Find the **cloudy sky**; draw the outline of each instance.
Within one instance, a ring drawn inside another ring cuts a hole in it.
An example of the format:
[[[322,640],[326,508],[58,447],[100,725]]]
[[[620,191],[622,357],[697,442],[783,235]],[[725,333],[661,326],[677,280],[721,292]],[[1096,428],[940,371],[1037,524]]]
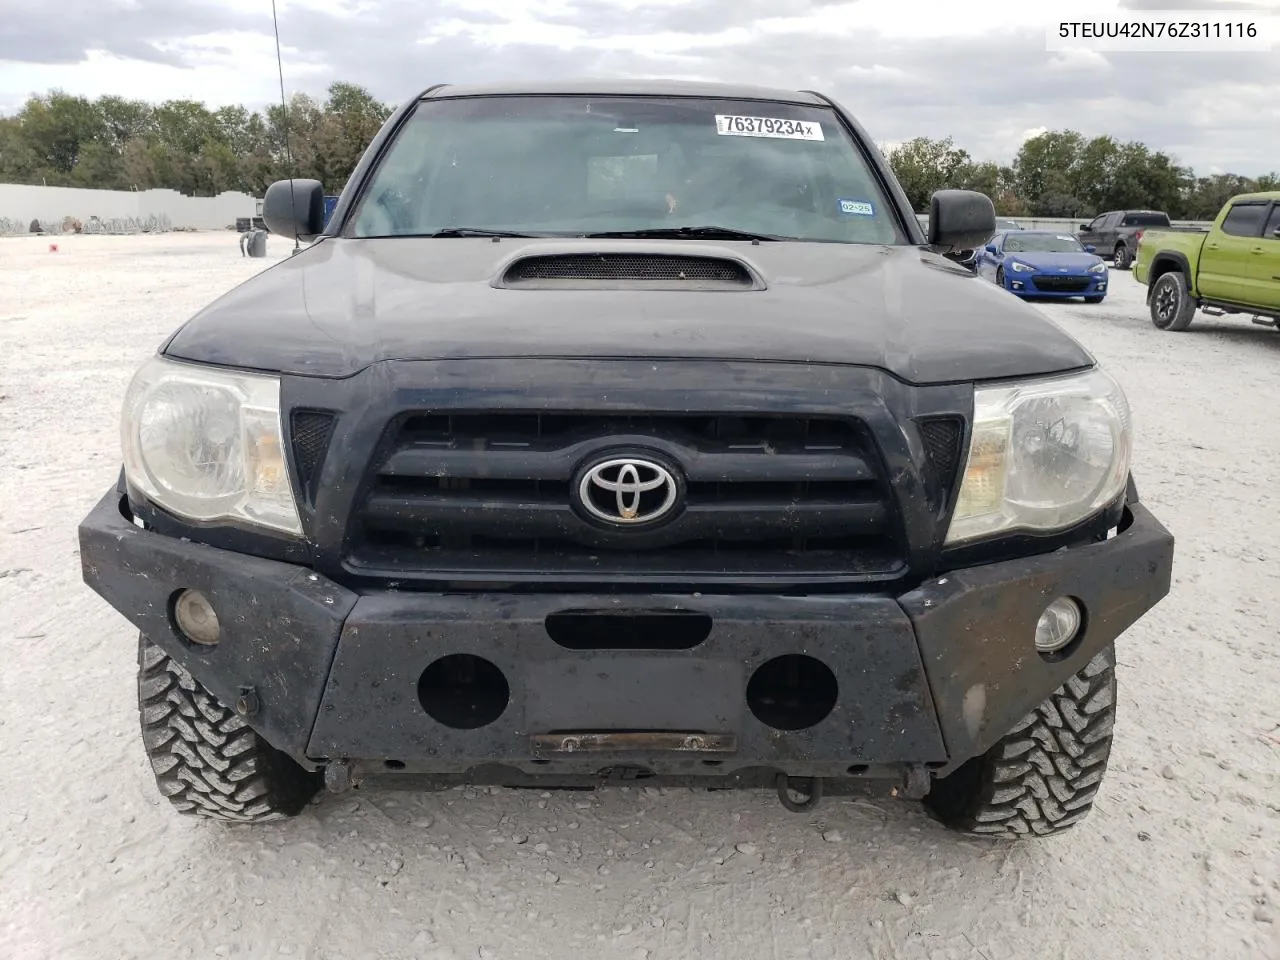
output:
[[[1280,0],[986,0],[425,0],[277,0],[287,90],[321,94],[333,79],[361,83],[385,101],[396,102],[433,83],[567,76],[658,76],[746,81],[829,92],[841,99],[882,143],[949,135],[978,158],[1007,162],[1025,137],[1048,127],[1139,139],[1206,173],[1229,171],[1252,175],[1280,169],[1280,37],[1272,51],[1244,53],[1049,53],[1045,40],[1047,21],[1134,9],[1219,9],[1235,18],[1251,9],[1280,16]],[[0,0],[0,113],[14,111],[29,94],[55,87],[91,97],[109,93],[148,99],[191,97],[214,106],[235,101],[259,108],[279,96],[269,0]]]

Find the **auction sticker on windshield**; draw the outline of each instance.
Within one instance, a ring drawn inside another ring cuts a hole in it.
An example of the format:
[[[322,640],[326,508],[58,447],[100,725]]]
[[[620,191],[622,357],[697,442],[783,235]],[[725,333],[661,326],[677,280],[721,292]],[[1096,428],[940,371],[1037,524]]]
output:
[[[760,137],[820,141],[825,139],[820,122],[798,121],[788,119],[732,115],[715,115],[718,135]]]

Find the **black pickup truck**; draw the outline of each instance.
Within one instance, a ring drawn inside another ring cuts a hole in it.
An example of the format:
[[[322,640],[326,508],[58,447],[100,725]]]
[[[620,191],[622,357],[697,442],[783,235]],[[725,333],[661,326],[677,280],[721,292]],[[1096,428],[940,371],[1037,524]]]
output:
[[[1112,260],[1115,268],[1121,270],[1128,269],[1135,257],[1144,230],[1155,230],[1197,232],[1201,228],[1173,226],[1166,212],[1146,210],[1120,210],[1100,214],[1088,223],[1080,225],[1076,236],[1081,243],[1095,247],[1098,256]]]
[[[958,190],[934,194],[926,235],[874,143],[850,114],[822,94],[702,83],[624,81],[430,88],[395,111],[362,158],[327,223],[319,182],[286,180],[268,189],[263,213],[270,230],[309,245],[215,300],[175,332],[138,371],[123,402],[123,471],[79,527],[84,580],[137,628],[142,738],[161,792],[180,812],[240,822],[296,815],[323,787],[339,792],[397,777],[431,790],[468,783],[571,788],[639,780],[721,788],[770,787],[791,810],[858,789],[918,799],[954,829],[1007,838],[1056,833],[1086,816],[1107,765],[1115,706],[1114,642],[1169,591],[1173,538],[1140,502],[1130,471],[1131,425],[1125,393],[1079,344],[1031,307],[973,278],[943,255],[978,245],[995,229],[990,199]]]

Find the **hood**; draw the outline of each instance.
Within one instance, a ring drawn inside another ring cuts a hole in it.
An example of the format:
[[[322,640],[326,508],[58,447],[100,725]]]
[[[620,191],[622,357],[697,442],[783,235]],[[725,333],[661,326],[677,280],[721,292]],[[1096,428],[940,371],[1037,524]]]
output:
[[[191,361],[301,375],[345,378],[378,361],[474,358],[673,358],[845,364],[880,368],[909,383],[927,384],[1047,374],[1092,365],[1092,357],[1073,339],[1036,309],[942,258],[917,247],[785,242],[769,243],[649,240],[435,239],[401,238],[358,240],[327,238],[262,272],[210,304],[185,324],[163,348],[166,355]],[[698,257],[739,261],[753,277],[746,286],[691,283],[681,289],[653,289],[646,282],[600,281],[568,288],[556,283],[502,285],[508,267],[527,256],[611,254]]]
[[[1007,252],[1006,257],[1046,271],[1066,269],[1070,271],[1085,271],[1103,260],[1094,254],[1081,252],[1077,253],[1065,252],[1043,252],[1029,251],[1027,252]]]

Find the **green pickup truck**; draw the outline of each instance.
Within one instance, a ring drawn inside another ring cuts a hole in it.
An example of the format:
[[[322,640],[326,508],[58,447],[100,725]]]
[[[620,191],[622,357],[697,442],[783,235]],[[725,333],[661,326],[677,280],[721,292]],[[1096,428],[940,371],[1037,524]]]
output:
[[[1239,314],[1252,315],[1255,323],[1280,328],[1280,191],[1240,194],[1228,200],[1207,232],[1193,233],[1149,229],[1141,235],[1132,275],[1148,287],[1147,300],[1153,325],[1162,330],[1183,331],[1190,325],[1198,307],[1208,315]]]

